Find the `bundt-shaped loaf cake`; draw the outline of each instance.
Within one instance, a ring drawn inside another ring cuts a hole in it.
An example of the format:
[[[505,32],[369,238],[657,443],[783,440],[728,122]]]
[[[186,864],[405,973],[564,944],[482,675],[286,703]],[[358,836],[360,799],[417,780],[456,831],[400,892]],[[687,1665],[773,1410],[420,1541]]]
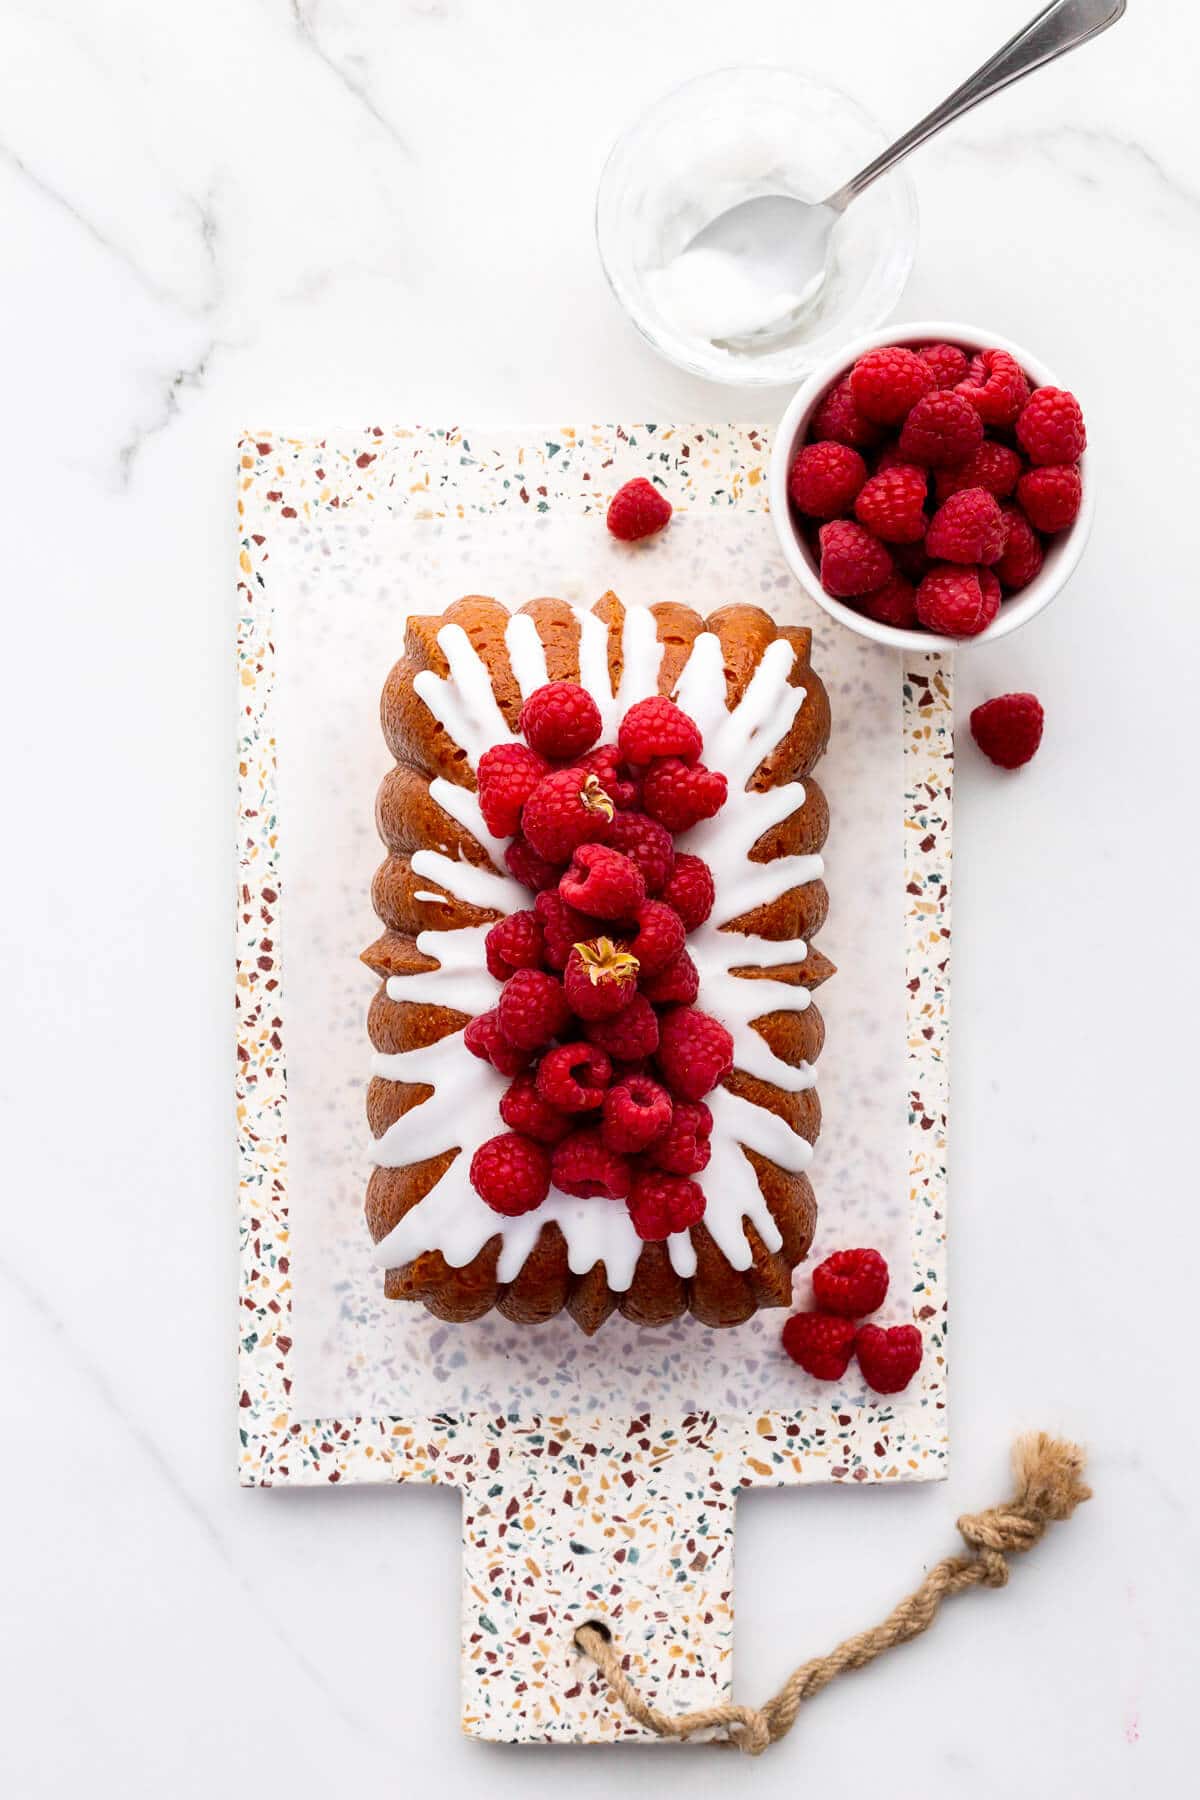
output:
[[[817,1211],[807,1171],[821,1118],[812,1072],[825,1032],[811,992],[834,971],[810,941],[827,914],[821,855],[829,818],[823,792],[807,777],[829,741],[829,699],[810,665],[811,632],[777,625],[758,607],[732,604],[705,618],[682,604],[627,608],[610,592],[588,612],[558,599],[536,599],[513,615],[491,598],[464,597],[438,617],[414,617],[382,695],[382,729],[395,761],[378,790],[377,824],[387,851],[371,892],[384,931],[362,959],[381,980],[367,1016],[374,1065],[366,1105],[375,1145],[365,1211],[389,1297],[420,1301],[440,1319],[467,1321],[495,1308],[514,1322],[539,1323],[566,1309],[589,1335],[616,1309],[640,1325],[662,1325],[689,1311],[708,1326],[731,1326],[790,1298],[792,1268],[808,1253]]]

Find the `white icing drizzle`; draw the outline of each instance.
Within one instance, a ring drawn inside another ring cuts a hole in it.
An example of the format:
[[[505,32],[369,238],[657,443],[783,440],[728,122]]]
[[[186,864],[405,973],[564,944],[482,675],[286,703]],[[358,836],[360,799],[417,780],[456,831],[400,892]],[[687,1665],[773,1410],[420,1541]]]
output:
[[[464,750],[473,770],[486,749],[498,743],[515,741],[495,698],[488,670],[461,626],[449,623],[438,631],[436,640],[450,667],[446,679],[429,670],[421,670],[413,679],[413,689],[455,742]]]
[[[528,891],[512,877],[462,861],[452,859],[440,851],[422,849],[412,854],[411,866],[414,873],[435,882],[457,898],[475,907],[494,909],[504,914],[523,908],[529,899]]]
[[[445,906],[449,904],[448,896],[427,890],[414,890],[413,896],[415,900],[429,904]]]
[[[532,616],[516,612],[510,618],[505,629],[505,641],[514,677],[523,700],[549,680],[545,649]]]
[[[749,982],[732,971],[800,962],[808,952],[797,939],[780,943],[719,928],[824,872],[821,856],[787,856],[758,866],[747,859],[754,842],[804,804],[804,787],[797,781],[756,794],[744,790],[759,763],[790,730],[806,694],[789,682],[795,652],[784,638],[769,644],[739,704],[729,712],[720,641],[707,631],[696,637],[675,694],[703,731],[705,763],[727,775],[731,794],[722,812],[679,839],[679,848],[703,857],[712,869],[717,897],[711,920],[687,940],[700,974],[699,1004],[724,1022],[734,1038],[736,1068],[795,1094],[814,1085],[811,1066],[794,1069],[777,1058],[749,1021],[778,1007],[802,1010],[812,1000],[807,990],[765,977]],[[395,1122],[373,1145],[374,1162],[400,1167],[461,1147],[451,1168],[374,1249],[376,1263],[392,1268],[436,1247],[454,1268],[467,1264],[492,1237],[502,1237],[497,1279],[515,1280],[544,1226],[554,1220],[564,1232],[571,1272],[583,1274],[602,1261],[613,1292],[629,1289],[642,1246],[622,1204],[567,1196],[554,1189],[537,1211],[512,1220],[494,1213],[471,1188],[468,1173],[473,1148],[503,1129],[497,1106],[508,1080],[471,1055],[458,1032],[428,1048],[372,1057],[373,1072],[383,1078],[432,1084],[434,1095]],[[712,1157],[703,1177],[706,1227],[733,1268],[745,1270],[753,1260],[745,1225],[749,1221],[770,1252],[782,1243],[743,1145],[793,1173],[808,1167],[813,1148],[779,1116],[719,1088],[706,1099],[713,1113]],[[489,673],[461,627],[450,624],[437,633],[450,675],[417,674],[413,688],[474,766],[490,744],[514,740],[493,695]],[[657,690],[662,654],[652,613],[633,606],[623,614],[621,679],[614,695],[608,671],[608,628],[595,613],[578,611],[580,680],[600,705],[604,741],[612,741],[628,707]],[[387,994],[480,1012],[494,1004],[498,988],[486,972],[481,941],[487,926],[420,933],[417,947],[440,963],[438,970],[388,979]],[[520,883],[435,851],[418,851],[411,867],[468,904],[510,912],[530,899]],[[545,652],[530,614],[512,616],[504,637],[522,698],[547,679]],[[431,796],[482,844],[500,869],[504,844],[486,831],[475,794],[439,778],[430,784]],[[672,1266],[682,1278],[695,1274],[696,1254],[689,1233],[667,1240]]]
[[[438,805],[468,831],[488,854],[497,870],[504,868],[503,857],[507,840],[494,836],[486,826],[476,793],[438,776],[429,783],[429,795]]]
[[[437,959],[440,968],[389,977],[386,994],[393,1000],[422,1002],[454,1009],[473,1016],[491,1009],[496,1004],[497,984],[486,968],[484,942],[490,924],[447,931],[425,930],[418,934],[415,947],[425,956]]]

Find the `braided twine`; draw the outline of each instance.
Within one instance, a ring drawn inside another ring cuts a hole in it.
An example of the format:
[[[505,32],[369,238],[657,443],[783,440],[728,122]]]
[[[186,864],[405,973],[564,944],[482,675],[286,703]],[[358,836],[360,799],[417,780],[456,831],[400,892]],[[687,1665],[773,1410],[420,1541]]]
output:
[[[914,1593],[901,1600],[881,1624],[846,1639],[829,1653],[803,1663],[789,1676],[777,1694],[761,1707],[723,1704],[672,1717],[645,1703],[623,1669],[621,1653],[607,1629],[591,1622],[576,1629],[575,1643],[597,1666],[633,1720],[660,1737],[683,1740],[705,1731],[719,1734],[710,1740],[757,1756],[792,1729],[801,1706],[841,1674],[867,1666],[885,1652],[926,1632],[945,1598],[977,1587],[1001,1588],[1009,1581],[1008,1556],[1034,1548],[1051,1522],[1067,1520],[1092,1491],[1083,1481],[1084,1455],[1078,1446],[1039,1433],[1020,1438],[1013,1449],[1015,1492],[1007,1502],[956,1520],[967,1553],[946,1558],[933,1567]]]

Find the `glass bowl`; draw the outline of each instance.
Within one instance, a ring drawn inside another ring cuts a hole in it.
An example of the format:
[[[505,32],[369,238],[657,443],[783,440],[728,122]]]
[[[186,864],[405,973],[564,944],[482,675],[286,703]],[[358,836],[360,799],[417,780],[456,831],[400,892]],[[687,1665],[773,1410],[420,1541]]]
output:
[[[840,344],[881,324],[892,312],[906,284],[916,250],[918,227],[914,190],[902,167],[884,176],[850,207],[833,233],[830,274],[817,302],[789,334],[759,347],[716,343],[697,334],[674,307],[661,273],[698,230],[727,208],[745,199],[780,192],[820,201],[886,146],[889,134],[845,93],[786,68],[747,67],[718,70],[691,80],[655,104],[615,144],[601,177],[596,206],[596,235],[601,260],[612,290],[638,330],[671,362],[709,379],[739,385],[792,384],[826,361]]]

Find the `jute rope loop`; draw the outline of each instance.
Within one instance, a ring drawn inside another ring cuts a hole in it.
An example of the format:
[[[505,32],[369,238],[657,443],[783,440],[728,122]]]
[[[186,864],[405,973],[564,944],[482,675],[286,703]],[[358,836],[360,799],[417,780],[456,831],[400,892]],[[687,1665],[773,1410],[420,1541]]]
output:
[[[1052,1522],[1068,1519],[1078,1505],[1092,1496],[1083,1479],[1085,1457],[1078,1446],[1038,1433],[1018,1439],[1013,1452],[1015,1492],[1009,1501],[980,1513],[960,1517],[956,1522],[968,1554],[945,1558],[932,1569],[913,1593],[901,1601],[881,1624],[847,1639],[826,1655],[804,1663],[792,1673],[777,1694],[760,1708],[726,1704],[671,1717],[644,1702],[622,1668],[621,1652],[605,1629],[589,1622],[575,1631],[575,1643],[597,1666],[632,1719],[661,1737],[685,1739],[701,1732],[718,1732],[713,1741],[757,1756],[792,1729],[802,1703],[816,1695],[838,1675],[868,1665],[884,1652],[922,1634],[932,1623],[944,1599],[977,1586],[1003,1588],[1009,1578],[1008,1556],[1034,1548]]]

